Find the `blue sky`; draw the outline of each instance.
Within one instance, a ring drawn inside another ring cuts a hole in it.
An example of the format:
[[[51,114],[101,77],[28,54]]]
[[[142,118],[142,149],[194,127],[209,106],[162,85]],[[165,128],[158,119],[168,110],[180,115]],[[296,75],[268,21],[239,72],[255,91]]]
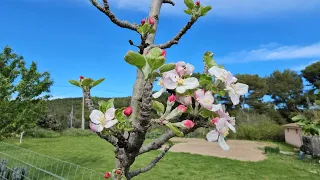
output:
[[[62,97],[76,97],[81,96],[81,90],[68,84],[68,79],[76,79],[81,75],[95,79],[105,77],[106,79],[101,85],[92,91],[92,95],[105,97],[118,96],[130,96],[135,77],[135,68],[125,63],[123,58],[127,50],[137,50],[128,44],[129,38],[138,43],[139,38],[138,34],[118,27],[111,23],[107,17],[92,6],[88,0],[1,0],[0,13],[1,26],[0,31],[0,48],[9,45],[17,53],[23,55],[27,62],[36,61],[41,71],[49,71],[55,82],[52,88],[52,95],[57,98]],[[264,77],[277,69],[282,70],[287,68],[299,71],[309,64],[320,60],[320,8],[320,0],[204,0],[200,3],[212,5],[213,9],[208,15],[200,19],[195,25],[181,40],[178,44],[167,50],[167,62],[175,62],[182,60],[194,64],[197,71],[203,71],[202,56],[205,51],[209,50],[215,53],[215,60],[235,74],[240,73],[258,74]],[[172,38],[188,20],[189,16],[183,13],[184,5],[182,0],[175,0],[176,6],[165,4],[161,12],[159,28],[156,39],[156,43],[162,43]],[[131,22],[140,22],[142,18],[146,17],[151,0],[111,0],[110,5],[112,10],[119,19],[126,19]]]

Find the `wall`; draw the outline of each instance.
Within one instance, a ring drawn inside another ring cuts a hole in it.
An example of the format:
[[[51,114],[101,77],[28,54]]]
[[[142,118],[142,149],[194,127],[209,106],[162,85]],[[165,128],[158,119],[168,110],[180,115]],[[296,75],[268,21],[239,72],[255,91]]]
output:
[[[286,127],[285,130],[285,139],[286,143],[293,145],[297,147],[300,147],[302,145],[301,134],[301,129],[292,127]]]

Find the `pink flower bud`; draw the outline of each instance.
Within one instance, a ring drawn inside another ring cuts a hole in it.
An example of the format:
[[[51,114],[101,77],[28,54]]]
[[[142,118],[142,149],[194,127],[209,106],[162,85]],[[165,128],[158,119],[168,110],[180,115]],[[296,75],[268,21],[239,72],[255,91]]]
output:
[[[175,102],[176,100],[176,98],[174,94],[172,94],[172,95],[168,97],[168,101],[171,102]]]
[[[149,24],[154,25],[155,22],[153,17],[150,17],[148,18]]]
[[[189,120],[184,120],[183,122],[185,127],[190,129],[194,127],[195,123],[193,121]]]
[[[132,114],[132,109],[129,105],[129,107],[125,108],[123,112],[125,116],[126,114],[127,118],[129,116]]]
[[[187,107],[183,105],[179,105],[177,108],[182,112],[183,112],[183,113],[187,111]]]
[[[119,175],[121,174],[121,170],[116,170],[115,173]]]
[[[142,19],[141,22],[142,25],[144,25],[146,21],[145,19]]]
[[[106,172],[104,177],[107,179],[111,177],[111,173],[110,172]]]
[[[200,1],[198,1],[194,4],[196,4],[196,6],[200,6]]]
[[[89,126],[91,130],[95,133],[96,133],[96,132],[93,126],[95,125],[91,123],[90,124]]]
[[[214,124],[218,123],[218,122],[220,118],[216,117],[217,118],[212,119],[212,124]]]
[[[165,57],[166,57],[166,52],[163,48],[161,51],[162,51],[162,56]]]
[[[78,77],[82,80],[83,78],[84,80],[84,76],[83,76]]]

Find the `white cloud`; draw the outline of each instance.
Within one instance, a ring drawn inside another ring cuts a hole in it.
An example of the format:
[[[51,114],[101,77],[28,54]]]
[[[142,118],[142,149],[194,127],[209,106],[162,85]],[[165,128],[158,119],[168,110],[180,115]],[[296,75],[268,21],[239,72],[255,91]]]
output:
[[[312,64],[320,61],[320,60],[316,60],[311,62],[307,64],[305,64],[299,65],[292,68],[291,69],[295,71],[300,71],[304,69],[308,66]]]
[[[299,13],[304,11],[315,10],[320,8],[320,0],[201,0],[202,5],[210,5],[214,8],[210,14],[218,16],[227,17],[238,17],[236,18],[244,17],[248,17],[252,18],[257,17],[273,17],[283,13]],[[147,12],[148,11],[151,0],[109,0],[112,5],[116,5],[118,8],[135,10]],[[177,4],[173,7],[168,4],[163,6],[162,12],[166,14],[183,14],[183,10],[185,7],[183,0],[172,0]]]
[[[235,63],[257,61],[261,61],[284,60],[296,59],[309,58],[320,58],[320,42],[312,44],[303,46],[298,46],[294,45],[290,46],[281,46],[277,44],[270,46],[270,42],[268,45],[260,45],[260,47],[256,49],[250,50],[242,50],[244,51],[230,53],[229,55],[219,58],[218,58],[220,62],[231,63]]]

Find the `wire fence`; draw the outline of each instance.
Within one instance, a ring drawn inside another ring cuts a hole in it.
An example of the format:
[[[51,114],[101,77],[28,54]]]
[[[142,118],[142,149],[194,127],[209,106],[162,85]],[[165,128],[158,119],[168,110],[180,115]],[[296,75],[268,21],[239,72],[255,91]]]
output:
[[[104,180],[104,174],[69,162],[64,161],[48,156],[26,149],[10,144],[0,141],[0,180]]]

